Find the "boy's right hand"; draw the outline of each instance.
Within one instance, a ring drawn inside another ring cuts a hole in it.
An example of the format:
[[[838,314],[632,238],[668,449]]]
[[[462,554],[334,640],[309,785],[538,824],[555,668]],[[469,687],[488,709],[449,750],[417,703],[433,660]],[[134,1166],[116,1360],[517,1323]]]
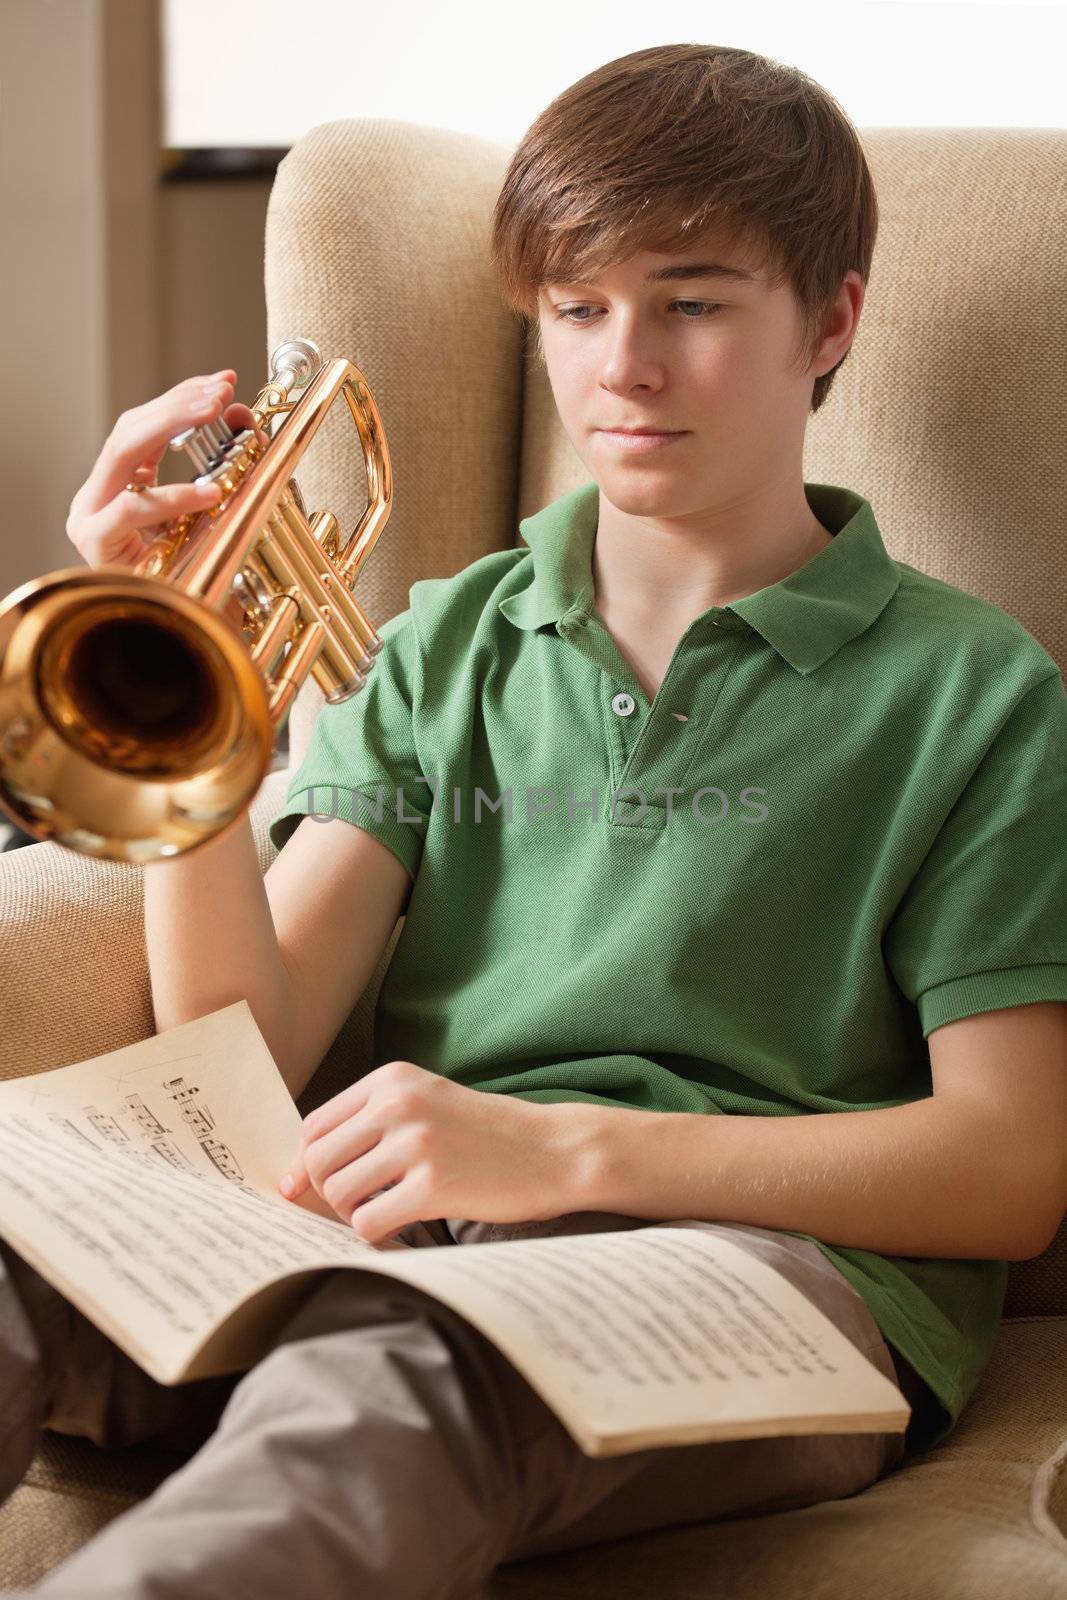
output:
[[[212,376],[191,378],[119,416],[87,479],[72,500],[66,527],[68,537],[90,567],[111,563],[133,566],[156,536],[161,523],[217,504],[222,494],[216,486],[197,486],[191,482],[156,485],[156,471],[171,438],[188,428],[223,417],[234,433],[254,426],[250,407],[232,401],[235,369],[226,369]],[[125,486],[132,480],[150,485],[144,493],[130,493]],[[256,428],[260,443],[268,443],[266,433]]]

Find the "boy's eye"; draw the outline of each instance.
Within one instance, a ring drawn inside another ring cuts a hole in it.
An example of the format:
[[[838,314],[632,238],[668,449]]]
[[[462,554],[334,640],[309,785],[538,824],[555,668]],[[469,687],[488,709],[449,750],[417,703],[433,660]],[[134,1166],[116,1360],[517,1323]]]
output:
[[[709,316],[721,308],[721,304],[715,303],[685,300],[676,300],[669,303],[673,306],[685,307],[696,311],[696,315],[690,315],[687,311],[683,316],[683,320],[701,320],[707,315]],[[570,307],[558,308],[556,312],[557,319],[571,320],[577,325],[583,325],[595,319],[587,317],[575,316],[575,312],[594,311],[598,308],[585,304]]]

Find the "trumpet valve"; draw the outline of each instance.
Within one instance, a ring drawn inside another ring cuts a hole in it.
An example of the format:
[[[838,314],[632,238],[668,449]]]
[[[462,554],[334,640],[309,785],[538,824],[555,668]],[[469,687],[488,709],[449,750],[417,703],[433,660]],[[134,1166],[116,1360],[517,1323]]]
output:
[[[326,555],[336,558],[339,552],[340,529],[336,518],[330,511],[323,510],[317,513],[310,519],[309,526],[311,535],[321,547]]]

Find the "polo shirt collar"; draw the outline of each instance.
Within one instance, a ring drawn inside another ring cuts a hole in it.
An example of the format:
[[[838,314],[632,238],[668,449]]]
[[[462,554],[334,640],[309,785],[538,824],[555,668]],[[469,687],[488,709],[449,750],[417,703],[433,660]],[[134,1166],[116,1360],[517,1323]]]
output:
[[[900,584],[900,568],[886,550],[870,503],[856,491],[828,484],[804,482],[807,504],[835,538],[804,566],[783,579],[719,609],[734,613],[755,630],[799,673],[810,673],[873,623]],[[599,516],[599,489],[595,482],[580,486],[519,523],[519,530],[531,551],[531,574],[526,586],[499,602],[499,610],[518,628],[529,630],[556,623],[569,614],[593,609],[592,553]]]

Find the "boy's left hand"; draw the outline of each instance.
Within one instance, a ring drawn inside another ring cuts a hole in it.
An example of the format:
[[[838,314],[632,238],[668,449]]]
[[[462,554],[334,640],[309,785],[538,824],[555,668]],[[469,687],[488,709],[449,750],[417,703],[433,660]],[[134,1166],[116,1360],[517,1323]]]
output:
[[[473,1090],[407,1061],[391,1061],[373,1070],[303,1119],[300,1153],[285,1174],[295,1182],[288,1199],[297,1200],[311,1187],[363,1240],[379,1245],[411,1221],[447,1217],[504,1222],[553,1218],[572,1208],[561,1188],[567,1181],[572,1139],[565,1149],[556,1106],[533,1103],[503,1094]]]

